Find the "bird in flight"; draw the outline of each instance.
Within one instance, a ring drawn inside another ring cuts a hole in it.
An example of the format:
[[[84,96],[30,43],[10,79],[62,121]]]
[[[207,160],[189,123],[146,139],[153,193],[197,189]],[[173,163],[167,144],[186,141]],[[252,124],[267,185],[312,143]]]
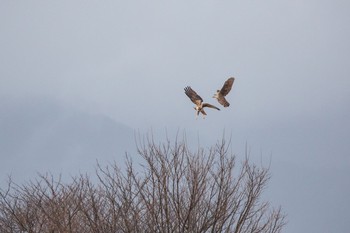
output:
[[[230,91],[234,82],[235,78],[234,77],[230,77],[232,78],[227,79],[224,84],[221,90],[217,90],[217,93],[214,94],[213,98],[216,98],[220,104],[224,106],[224,107],[228,107],[230,105],[228,101],[225,98],[225,97]]]
[[[221,110],[215,106],[208,103],[203,103],[203,99],[190,87],[188,86],[184,88],[185,92],[185,93],[196,106],[194,108],[196,111],[196,120],[200,112],[201,113],[203,114],[203,119],[207,115],[205,111],[204,110],[205,107],[214,108],[212,109]]]

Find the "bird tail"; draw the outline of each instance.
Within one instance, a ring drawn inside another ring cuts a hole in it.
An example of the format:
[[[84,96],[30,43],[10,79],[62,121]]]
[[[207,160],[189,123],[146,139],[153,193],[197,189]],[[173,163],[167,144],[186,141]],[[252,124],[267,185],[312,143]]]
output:
[[[229,107],[230,105],[228,101],[224,98],[220,98],[219,100],[218,98],[218,102],[225,107]]]

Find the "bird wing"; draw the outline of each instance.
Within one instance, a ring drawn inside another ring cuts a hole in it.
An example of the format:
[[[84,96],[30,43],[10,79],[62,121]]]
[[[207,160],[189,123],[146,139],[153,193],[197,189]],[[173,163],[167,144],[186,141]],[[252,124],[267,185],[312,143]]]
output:
[[[202,107],[203,105],[203,109],[205,107],[213,108],[217,110],[221,110],[219,108],[215,106],[208,103],[203,103]]]
[[[225,82],[221,90],[220,91],[221,95],[225,96],[229,93],[231,89],[235,79],[232,77],[227,80]]]
[[[219,103],[225,107],[229,107],[230,104],[229,103],[225,98],[224,96],[219,96],[217,99]]]
[[[203,99],[190,87],[188,86],[184,88],[185,92],[185,94],[189,97],[192,102],[198,106],[203,102]]]

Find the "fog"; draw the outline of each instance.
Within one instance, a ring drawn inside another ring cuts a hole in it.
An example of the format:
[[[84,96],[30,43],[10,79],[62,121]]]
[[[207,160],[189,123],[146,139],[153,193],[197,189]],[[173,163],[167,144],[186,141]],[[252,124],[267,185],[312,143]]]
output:
[[[5,183],[10,173],[19,183],[32,178],[39,172],[63,173],[70,177],[80,172],[92,174],[97,161],[103,165],[115,160],[122,164],[127,151],[136,160],[135,134],[152,134],[161,142],[167,135],[172,138],[185,134],[190,142],[207,148],[225,136],[231,143],[232,151],[240,158],[245,157],[246,145],[253,161],[270,166],[272,177],[265,197],[276,205],[281,205],[287,216],[288,224],[283,232],[345,232],[348,228],[347,211],[350,207],[349,155],[350,109],[350,83],[349,10],[350,4],[346,1],[272,1],[155,1],[140,2],[132,1],[63,1],[58,2],[36,1],[26,2],[2,1],[0,7],[0,127],[1,184]],[[231,105],[219,111],[208,109],[206,119],[195,119],[193,104],[184,93],[183,87],[190,85],[207,102],[220,106],[212,97],[217,89],[221,88],[225,80],[232,76],[236,78],[232,91],[227,97]]]

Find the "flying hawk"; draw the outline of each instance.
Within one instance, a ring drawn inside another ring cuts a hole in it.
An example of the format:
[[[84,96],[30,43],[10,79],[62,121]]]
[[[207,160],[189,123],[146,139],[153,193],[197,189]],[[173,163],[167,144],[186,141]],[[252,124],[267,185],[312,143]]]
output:
[[[221,110],[220,109],[213,105],[207,103],[203,103],[203,99],[190,87],[188,86],[184,88],[185,92],[185,93],[196,106],[194,108],[196,111],[196,120],[200,112],[201,113],[203,114],[203,118],[205,118],[206,113],[204,110],[205,107],[213,108],[219,110]]]
[[[225,97],[230,91],[234,82],[235,78],[234,77],[230,77],[232,78],[227,79],[224,84],[221,90],[217,90],[217,93],[214,94],[213,98],[216,98],[220,104],[224,106],[224,107],[228,107],[230,105],[225,98]]]

